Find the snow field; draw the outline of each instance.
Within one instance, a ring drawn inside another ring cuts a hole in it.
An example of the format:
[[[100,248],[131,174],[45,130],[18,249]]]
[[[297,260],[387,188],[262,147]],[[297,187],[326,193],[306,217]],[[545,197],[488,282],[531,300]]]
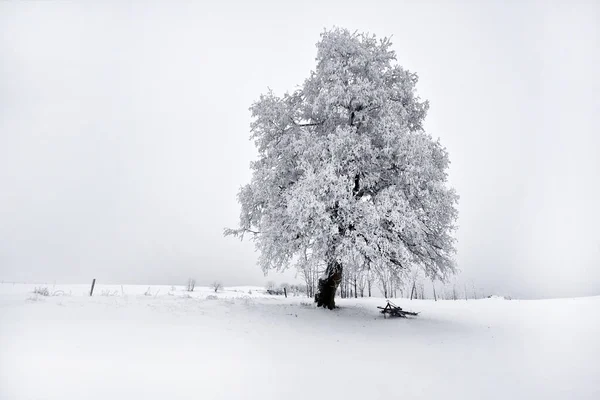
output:
[[[382,298],[338,299],[339,310],[317,310],[308,298],[263,295],[261,288],[246,287],[228,288],[216,294],[209,288],[197,288],[190,294],[183,287],[131,285],[96,285],[94,297],[89,297],[89,285],[33,285],[4,283],[0,285],[0,399],[190,399],[298,399],[336,397],[347,399],[534,399],[600,399],[600,297],[527,301],[492,299],[462,301],[394,300],[404,308],[422,312],[417,319],[382,319],[375,306],[386,304]],[[47,297],[32,294],[34,286],[47,286],[50,292],[67,294]]]

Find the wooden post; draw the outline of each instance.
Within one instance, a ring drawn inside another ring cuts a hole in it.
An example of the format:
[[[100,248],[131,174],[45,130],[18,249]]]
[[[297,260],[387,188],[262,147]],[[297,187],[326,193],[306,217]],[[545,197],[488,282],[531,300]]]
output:
[[[287,299],[287,294],[286,287],[282,288],[284,289],[284,294]]]
[[[94,277],[92,284],[90,292],[90,297],[91,295],[92,297],[94,288],[96,280]]]

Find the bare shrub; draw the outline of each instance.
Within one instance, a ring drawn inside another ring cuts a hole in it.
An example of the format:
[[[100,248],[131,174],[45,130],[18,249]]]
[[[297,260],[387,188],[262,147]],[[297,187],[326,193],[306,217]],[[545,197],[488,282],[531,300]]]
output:
[[[211,287],[214,291],[216,293],[221,289],[224,287],[220,281],[214,281],[211,285]]]
[[[187,291],[189,292],[193,292],[195,287],[196,282],[195,279],[191,279],[191,277],[188,281],[187,287]]]

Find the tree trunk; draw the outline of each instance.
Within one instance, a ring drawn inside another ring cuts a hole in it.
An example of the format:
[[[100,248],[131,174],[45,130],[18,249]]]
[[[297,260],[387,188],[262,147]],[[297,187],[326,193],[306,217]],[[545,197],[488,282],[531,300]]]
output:
[[[332,261],[328,263],[325,273],[325,276],[319,279],[317,292],[315,296],[315,301],[318,307],[323,307],[331,310],[335,308],[335,300],[334,300],[336,291],[342,279],[342,275],[343,269],[342,264],[336,261]]]

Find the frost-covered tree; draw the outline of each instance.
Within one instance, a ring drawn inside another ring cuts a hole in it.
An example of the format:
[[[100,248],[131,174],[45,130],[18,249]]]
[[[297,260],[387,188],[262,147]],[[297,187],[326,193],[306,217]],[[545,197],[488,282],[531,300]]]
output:
[[[252,105],[251,137],[258,148],[258,160],[252,163],[252,181],[240,190],[241,216],[239,229],[225,229],[225,235],[243,236],[250,232],[261,255],[258,261],[264,270],[280,270],[302,261],[306,251],[326,264],[326,268],[319,281],[315,300],[319,306],[335,308],[334,296],[341,279],[343,268],[359,255],[365,268],[387,269],[391,275],[400,276],[415,266],[423,269],[427,275],[442,279],[454,270],[452,258],[454,251],[452,233],[456,216],[457,194],[447,186],[448,154],[444,147],[423,130],[423,121],[429,105],[415,94],[417,76],[396,64],[396,57],[389,40],[336,28],[323,33],[317,47],[316,68],[297,91],[278,97],[271,90]]]
[[[211,285],[211,287],[214,291],[216,293],[221,289],[224,287],[220,281],[214,281]]]

